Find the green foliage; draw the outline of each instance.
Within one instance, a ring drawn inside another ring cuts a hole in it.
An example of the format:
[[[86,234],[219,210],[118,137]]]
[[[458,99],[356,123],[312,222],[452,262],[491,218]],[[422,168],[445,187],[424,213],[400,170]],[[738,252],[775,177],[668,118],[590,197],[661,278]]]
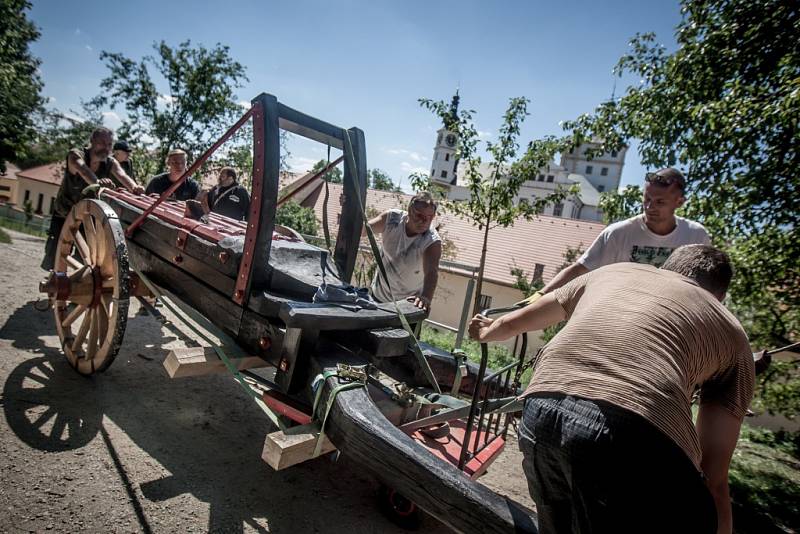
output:
[[[601,193],[600,197],[599,206],[602,212],[603,220],[604,224],[610,224],[627,219],[642,213],[642,203],[643,193],[641,188],[637,185],[628,185],[621,191],[610,191]]]
[[[452,332],[438,329],[429,325],[425,324],[422,328],[420,335],[420,340],[438,348],[450,352],[455,348],[456,335]],[[488,365],[491,369],[496,370],[512,362],[514,357],[505,346],[497,344],[489,344]],[[480,343],[469,339],[465,336],[461,348],[466,354],[469,360],[479,364],[481,357]]]
[[[762,347],[786,345],[800,335],[800,237],[796,199],[800,183],[797,172],[800,161],[800,31],[800,13],[793,4],[777,0],[752,2],[748,0],[682,1],[683,18],[676,31],[677,49],[672,55],[649,34],[638,35],[631,41],[631,51],[620,60],[615,71],[635,76],[642,83],[628,88],[623,98],[601,105],[594,112],[564,124],[577,137],[606,139],[602,150],[614,149],[630,139],[638,139],[643,164],[653,167],[672,165],[684,169],[689,183],[685,215],[704,223],[716,245],[728,251],[736,272],[729,294],[729,304],[747,329],[751,342]]]
[[[457,114],[451,105],[443,101],[420,99],[420,104],[438,116],[449,130],[457,134],[457,158],[465,164],[465,181],[470,193],[469,199],[464,201],[450,201],[442,198],[440,205],[444,210],[466,218],[485,232],[475,291],[474,313],[478,312],[484,273],[489,229],[496,227],[508,227],[521,216],[529,220],[542,212],[547,205],[558,203],[568,196],[577,192],[576,188],[569,189],[557,188],[554,194],[528,202],[513,202],[521,187],[527,181],[534,180],[539,171],[551,162],[556,153],[573,148],[572,139],[550,137],[530,142],[520,157],[518,140],[521,125],[527,115],[528,99],[519,97],[510,99],[508,108],[504,115],[497,143],[486,141],[486,150],[491,157],[487,165],[483,165],[482,158],[477,154],[478,140],[477,131],[472,121],[473,111],[463,110]],[[434,193],[439,192],[427,176],[413,175],[411,179],[414,190],[428,190]]]
[[[335,183],[339,184],[343,183],[343,174],[341,168],[337,166],[327,172],[322,178],[326,180],[330,183]],[[313,167],[311,171],[315,173],[320,171],[326,167],[330,163],[326,160],[320,159]]]
[[[744,425],[730,466],[729,479],[736,531],[742,533],[789,532],[800,527],[800,462],[798,458],[798,447],[800,436],[796,433],[775,433],[765,430],[757,430]]]
[[[789,361],[773,360],[768,370],[759,379],[753,404],[754,409],[762,410],[772,414],[778,413],[791,418],[800,415],[800,358]]]
[[[391,180],[387,173],[379,169],[375,168],[368,171],[368,180],[369,186],[373,189],[392,192],[402,192],[402,189]]]
[[[146,56],[137,62],[119,53],[104,51],[100,55],[110,74],[100,82],[103,93],[93,100],[94,105],[125,109],[126,116],[119,135],[143,149],[141,157],[153,160],[157,172],[164,169],[166,155],[171,148],[182,148],[190,153],[190,158],[196,158],[227,130],[244,112],[238,104],[234,91],[246,82],[245,68],[231,57],[227,46],[219,45],[209,48],[186,41],[173,48],[163,41],[154,44],[155,55]],[[162,78],[166,83],[165,89],[160,89],[158,83]]]
[[[32,4],[25,0],[0,0],[0,171],[5,171],[7,161],[17,161],[25,156],[26,147],[34,138],[33,115],[42,108],[43,100],[40,94],[43,84],[37,70],[41,61],[30,53],[29,45],[41,35],[33,23],[28,20],[26,12]]]
[[[23,202],[23,208],[26,221],[27,224],[32,220],[34,211],[32,203],[29,199]]]
[[[10,235],[5,231],[1,229],[0,230],[0,243],[6,244],[10,244],[12,241]]]
[[[313,209],[302,206],[293,201],[288,201],[279,207],[276,212],[276,223],[292,228],[302,234],[316,235],[317,231],[317,221]]]

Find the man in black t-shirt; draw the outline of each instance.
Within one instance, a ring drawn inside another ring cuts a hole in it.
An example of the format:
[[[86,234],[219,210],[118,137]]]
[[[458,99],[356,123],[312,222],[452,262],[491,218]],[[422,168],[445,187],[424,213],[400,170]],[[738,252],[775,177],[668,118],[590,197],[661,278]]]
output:
[[[122,168],[131,179],[136,180],[135,174],[130,156],[131,152],[131,149],[127,142],[123,140],[119,140],[113,144],[112,154],[115,160],[119,163]]]
[[[225,167],[220,170],[218,177],[218,184],[208,192],[203,203],[203,208],[206,213],[212,212],[237,220],[247,220],[250,204],[250,198],[246,189],[237,182],[237,178],[235,170],[230,167]]]
[[[168,154],[166,163],[169,171],[160,175],[153,177],[148,184],[145,193],[149,195],[155,195],[159,196],[164,192],[186,172],[187,166],[187,153],[179,149],[173,149]],[[169,199],[185,201],[196,198],[200,192],[200,186],[193,178],[189,177],[173,192]]]

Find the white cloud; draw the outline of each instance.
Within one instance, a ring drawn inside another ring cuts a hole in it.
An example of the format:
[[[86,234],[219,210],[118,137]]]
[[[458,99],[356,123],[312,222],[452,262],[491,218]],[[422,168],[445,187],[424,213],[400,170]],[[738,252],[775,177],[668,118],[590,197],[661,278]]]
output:
[[[48,103],[54,103],[58,100],[54,97],[51,96],[47,98]]]
[[[479,138],[484,139],[492,137],[493,133],[490,131],[485,131],[477,130],[478,139]]]
[[[406,156],[410,158],[414,161],[419,162],[423,161],[422,157],[419,153],[405,149],[383,149],[388,153],[394,155],[401,155]]]
[[[307,172],[317,163],[318,159],[301,156],[291,155],[288,161],[289,166],[291,171],[296,172]]]
[[[80,28],[76,28],[74,32],[75,35],[81,35],[82,32],[81,32]]]
[[[87,45],[89,44],[85,45],[85,48],[89,51],[93,51],[93,48],[89,45]]]
[[[171,104],[176,100],[175,97],[168,95],[163,94],[159,94],[157,98],[158,103],[166,105]]]
[[[241,107],[246,110],[249,110],[251,106],[251,103],[247,101],[246,101],[243,100],[236,103]]]
[[[429,173],[429,169],[410,163],[406,161],[402,161],[400,165],[401,170],[406,173],[410,175],[411,174],[418,173],[427,175]]]
[[[102,113],[104,125],[113,130],[115,130],[122,125],[122,120],[117,113],[111,111]]]

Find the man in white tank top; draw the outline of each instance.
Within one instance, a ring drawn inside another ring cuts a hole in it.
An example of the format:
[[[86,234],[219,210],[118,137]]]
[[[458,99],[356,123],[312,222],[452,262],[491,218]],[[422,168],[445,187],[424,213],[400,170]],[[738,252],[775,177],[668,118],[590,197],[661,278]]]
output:
[[[379,302],[386,302],[398,299],[406,298],[420,308],[429,311],[438,280],[438,269],[442,251],[441,238],[431,224],[436,212],[436,204],[428,192],[420,192],[410,200],[407,212],[399,210],[389,210],[368,222],[373,232],[382,234],[381,257],[389,279],[389,286],[377,268],[371,287],[372,296]]]

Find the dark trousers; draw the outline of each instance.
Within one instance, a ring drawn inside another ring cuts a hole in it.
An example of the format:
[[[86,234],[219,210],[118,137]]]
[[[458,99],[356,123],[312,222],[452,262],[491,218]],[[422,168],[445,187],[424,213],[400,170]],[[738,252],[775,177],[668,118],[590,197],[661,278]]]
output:
[[[46,271],[52,270],[54,267],[54,263],[57,246],[61,231],[65,222],[65,218],[57,215],[53,214],[51,218],[51,223],[48,231],[48,235],[45,247],[45,252],[44,257],[41,263],[41,268]]]
[[[715,533],[717,522],[715,505],[701,475],[683,451],[670,439],[640,416],[607,403],[562,395],[542,395],[527,398],[519,431],[519,444],[524,456],[523,466],[532,498],[536,502],[541,534],[592,533]]]

